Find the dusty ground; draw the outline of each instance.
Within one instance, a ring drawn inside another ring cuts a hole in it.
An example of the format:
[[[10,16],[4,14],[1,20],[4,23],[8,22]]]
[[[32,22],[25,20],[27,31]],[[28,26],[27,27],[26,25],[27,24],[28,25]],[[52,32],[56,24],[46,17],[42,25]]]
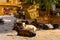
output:
[[[60,30],[41,30],[36,32],[36,36],[34,37],[26,37],[20,36],[16,36],[16,32],[14,31],[15,32],[5,33],[1,33],[0,36],[0,40],[60,40]]]

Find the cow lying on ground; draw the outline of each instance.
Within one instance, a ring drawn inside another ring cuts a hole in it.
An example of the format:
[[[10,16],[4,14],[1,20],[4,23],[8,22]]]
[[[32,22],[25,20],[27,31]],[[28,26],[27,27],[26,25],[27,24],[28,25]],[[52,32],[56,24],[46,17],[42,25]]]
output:
[[[49,29],[55,29],[59,28],[59,25],[57,24],[32,24],[35,26],[40,29],[48,30]]]
[[[15,30],[16,30],[18,34],[16,35],[25,36],[32,37],[36,35],[35,30],[36,32],[36,27],[32,25],[27,25],[24,23],[16,23],[14,28],[12,29]]]
[[[38,23],[36,19],[30,23],[35,26],[37,27],[35,28],[47,30],[50,29],[55,29],[59,28],[59,25],[57,24],[46,24]]]
[[[55,29],[59,28],[59,25],[57,24],[41,24],[38,26],[42,29]]]

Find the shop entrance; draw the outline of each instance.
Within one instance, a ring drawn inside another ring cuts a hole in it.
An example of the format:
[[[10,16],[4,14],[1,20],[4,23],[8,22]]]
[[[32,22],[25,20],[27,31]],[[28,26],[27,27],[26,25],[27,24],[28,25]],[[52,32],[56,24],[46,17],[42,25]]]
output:
[[[10,9],[11,8],[4,8],[4,13],[5,15],[9,15]]]

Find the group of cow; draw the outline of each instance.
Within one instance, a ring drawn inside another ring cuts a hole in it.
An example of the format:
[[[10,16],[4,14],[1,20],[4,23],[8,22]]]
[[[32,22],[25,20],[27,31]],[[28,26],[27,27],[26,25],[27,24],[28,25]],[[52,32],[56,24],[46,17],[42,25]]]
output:
[[[38,30],[43,29],[44,30],[55,29],[59,28],[59,25],[57,24],[45,24],[39,23],[35,20],[30,23],[28,22],[30,21],[24,20],[26,21],[22,20],[21,22],[16,22],[14,26],[13,30],[17,31],[17,35],[24,36],[32,37],[36,35],[35,31],[36,32]]]

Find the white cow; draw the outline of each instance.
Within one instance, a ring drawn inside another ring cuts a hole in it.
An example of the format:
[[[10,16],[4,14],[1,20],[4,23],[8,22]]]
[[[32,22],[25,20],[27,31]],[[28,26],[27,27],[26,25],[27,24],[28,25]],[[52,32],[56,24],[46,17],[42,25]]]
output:
[[[44,24],[46,25],[50,28],[53,28],[53,25],[51,24]]]
[[[34,25],[26,25],[24,22],[23,25],[24,29],[29,30],[31,30],[35,32],[37,29]]]

